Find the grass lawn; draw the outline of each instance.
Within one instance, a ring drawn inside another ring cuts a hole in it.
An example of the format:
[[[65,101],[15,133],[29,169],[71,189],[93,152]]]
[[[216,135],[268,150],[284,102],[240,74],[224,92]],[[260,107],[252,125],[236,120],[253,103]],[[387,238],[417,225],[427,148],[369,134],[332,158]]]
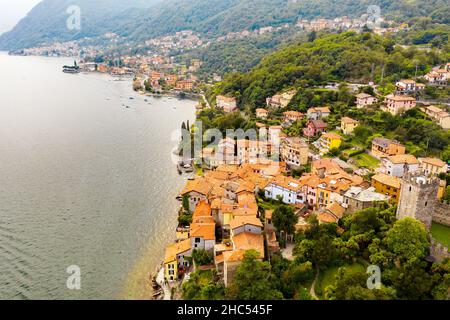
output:
[[[344,267],[350,274],[360,272],[365,272],[366,268],[360,263],[354,263],[356,264],[340,266],[332,267],[325,270],[321,270],[315,286],[315,291],[318,296],[323,296],[326,287],[333,284],[335,280],[335,276],[337,275],[339,268]]]
[[[435,239],[446,246],[450,248],[450,227],[435,223],[434,222],[431,229],[431,233],[434,239]]]
[[[364,153],[363,153],[353,157],[353,158],[358,166],[361,167],[369,168],[369,169],[378,167],[380,163],[381,162],[377,159],[373,157],[368,154]]]

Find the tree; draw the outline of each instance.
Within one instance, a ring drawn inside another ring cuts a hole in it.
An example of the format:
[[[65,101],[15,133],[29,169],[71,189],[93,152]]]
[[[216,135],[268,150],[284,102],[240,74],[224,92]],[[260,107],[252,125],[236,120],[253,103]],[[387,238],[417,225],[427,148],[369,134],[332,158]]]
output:
[[[338,270],[334,284],[326,288],[325,289],[325,298],[332,300],[389,300],[397,298],[394,288],[382,286],[381,289],[376,289],[372,290],[367,287],[367,283],[368,275],[363,272],[349,273],[345,267],[343,267]]]
[[[189,195],[186,194],[182,196],[182,204],[183,208],[186,213],[190,214],[190,208],[189,199]]]
[[[182,288],[182,293],[183,299],[188,300],[223,300],[225,291],[223,285],[217,280],[217,276],[214,271],[212,273],[209,269],[208,271],[198,271],[191,273],[189,281],[183,283]]]
[[[295,233],[295,225],[298,221],[298,219],[294,212],[293,208],[285,205],[279,205],[273,213],[273,223],[278,232],[284,232],[286,241],[288,235]]]
[[[272,278],[270,268],[270,264],[267,262],[263,262],[259,260],[259,253],[254,250],[250,250],[245,253],[242,263],[237,267],[233,281],[226,291],[226,297],[233,300],[278,300],[283,298],[282,293],[275,288],[275,284]]]
[[[205,250],[199,250],[195,249],[192,254],[192,258],[195,264],[198,265],[202,266],[203,265],[210,265],[214,263],[214,258],[213,253],[211,253]]]
[[[393,254],[400,263],[413,264],[425,258],[428,253],[429,247],[429,242],[427,236],[427,231],[422,223],[412,218],[405,218],[396,222],[393,227],[387,232],[385,240],[387,250]]]

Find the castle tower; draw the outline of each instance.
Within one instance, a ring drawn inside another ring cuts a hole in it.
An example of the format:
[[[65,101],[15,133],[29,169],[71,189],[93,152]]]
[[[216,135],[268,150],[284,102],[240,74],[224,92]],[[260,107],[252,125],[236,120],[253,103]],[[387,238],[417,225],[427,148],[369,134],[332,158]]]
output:
[[[439,185],[439,180],[436,178],[432,178],[417,174],[406,174],[402,180],[401,189],[397,212],[397,219],[401,219],[407,217],[411,217],[424,223],[427,228],[431,228],[432,221],[435,210],[438,203],[437,197]]]

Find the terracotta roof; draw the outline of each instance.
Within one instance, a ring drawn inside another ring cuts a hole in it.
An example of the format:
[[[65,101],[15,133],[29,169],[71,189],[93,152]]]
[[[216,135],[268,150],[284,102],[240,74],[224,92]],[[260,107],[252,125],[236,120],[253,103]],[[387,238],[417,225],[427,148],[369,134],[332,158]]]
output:
[[[257,208],[256,198],[255,198],[254,194],[251,194],[246,193],[238,195],[238,204],[240,208]]]
[[[181,193],[183,195],[187,194],[194,191],[206,196],[208,195],[211,189],[211,185],[204,179],[203,178],[199,178],[194,180],[189,180]]]
[[[342,137],[339,135],[335,133],[331,132],[330,133],[326,133],[322,135],[322,137],[327,139],[336,140],[334,139],[342,140]]]
[[[332,213],[338,218],[342,218],[345,212],[345,208],[344,208],[336,202],[334,202],[326,207],[326,209]]]
[[[315,160],[312,163],[312,167],[316,170],[324,169],[327,171],[333,169],[340,169],[340,166],[336,163],[330,158],[321,158],[323,159]]]
[[[386,99],[397,101],[416,101],[416,99],[412,97],[404,95],[395,95],[391,94],[387,96],[386,95]]]
[[[328,212],[322,212],[317,215],[317,217],[319,222],[324,223],[337,223],[339,219],[332,214]]]
[[[427,107],[426,108],[426,109],[435,113],[438,113],[445,112],[444,110],[438,107],[434,106],[429,106]]]
[[[248,208],[237,208],[232,211],[232,213],[234,217],[241,216],[256,216],[258,215],[258,211],[257,207],[252,207]]]
[[[395,188],[398,189],[401,187],[401,182],[399,178],[391,176],[384,174],[380,173],[382,174],[373,175],[372,180],[376,181],[385,185],[387,185]]]
[[[298,180],[291,177],[287,177],[282,175],[279,175],[273,178],[269,184],[274,184],[274,185],[282,187],[282,188],[296,192],[300,190],[301,190],[301,182]]]
[[[410,164],[419,164],[419,162],[415,156],[408,154],[402,154],[404,155],[399,155],[391,156],[387,158],[389,161],[395,164],[405,164],[403,163]]]
[[[243,260],[245,252],[245,250],[237,250],[235,251],[231,251],[225,252],[223,253],[224,261],[228,263],[237,262],[239,262]]]
[[[327,127],[327,125],[324,121],[320,120],[310,120],[311,125],[312,124],[314,128],[319,129],[323,129]]]
[[[211,205],[207,203],[208,202],[204,200],[200,202],[196,207],[193,214],[193,218],[204,217],[212,216],[211,215]]]
[[[268,113],[268,111],[266,109],[262,108],[258,108],[257,110],[256,108],[256,113]]]
[[[260,219],[255,216],[236,216],[230,223],[230,227],[232,230],[240,227],[246,225],[252,225],[263,228],[263,225],[260,220]]]
[[[190,239],[186,239],[179,242],[169,245],[166,249],[164,262],[167,263],[174,261],[177,259],[177,255],[188,251],[191,249],[191,241]]]
[[[348,117],[343,117],[341,120],[341,122],[348,124],[356,124],[360,123],[358,121]]]
[[[331,112],[329,108],[327,107],[314,107],[307,110],[308,114],[311,113],[319,112],[324,113],[329,113]]]
[[[215,264],[219,264],[224,262],[224,255],[222,254],[218,254],[220,255],[215,256]]]
[[[374,97],[370,95],[365,93],[360,93],[355,96],[360,99],[364,99],[372,97]]]
[[[419,158],[419,161],[422,163],[426,163],[435,166],[439,167],[443,167],[447,164],[445,162],[440,159],[436,158]]]
[[[237,235],[233,236],[232,240],[234,245],[235,250],[244,250],[246,251],[251,250],[255,250],[260,253],[260,257],[264,258],[264,238],[262,234],[256,234],[248,232],[244,232]]]
[[[195,238],[196,237],[202,238],[205,240],[215,240],[215,223],[192,223],[191,225],[191,229],[190,233],[191,237]]]
[[[218,95],[216,98],[216,99],[228,102],[235,102],[236,100],[236,98],[232,97],[222,96],[224,95]]]

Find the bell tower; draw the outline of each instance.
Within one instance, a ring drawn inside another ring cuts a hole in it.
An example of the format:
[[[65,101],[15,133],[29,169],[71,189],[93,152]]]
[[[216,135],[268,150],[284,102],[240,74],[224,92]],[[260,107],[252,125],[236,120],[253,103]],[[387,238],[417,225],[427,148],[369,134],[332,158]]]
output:
[[[407,217],[411,217],[420,221],[425,225],[427,229],[430,229],[435,211],[438,202],[437,198],[439,186],[439,180],[436,178],[432,178],[418,174],[412,174],[408,173],[404,177],[401,184],[401,189],[397,212],[397,219],[401,219]]]

